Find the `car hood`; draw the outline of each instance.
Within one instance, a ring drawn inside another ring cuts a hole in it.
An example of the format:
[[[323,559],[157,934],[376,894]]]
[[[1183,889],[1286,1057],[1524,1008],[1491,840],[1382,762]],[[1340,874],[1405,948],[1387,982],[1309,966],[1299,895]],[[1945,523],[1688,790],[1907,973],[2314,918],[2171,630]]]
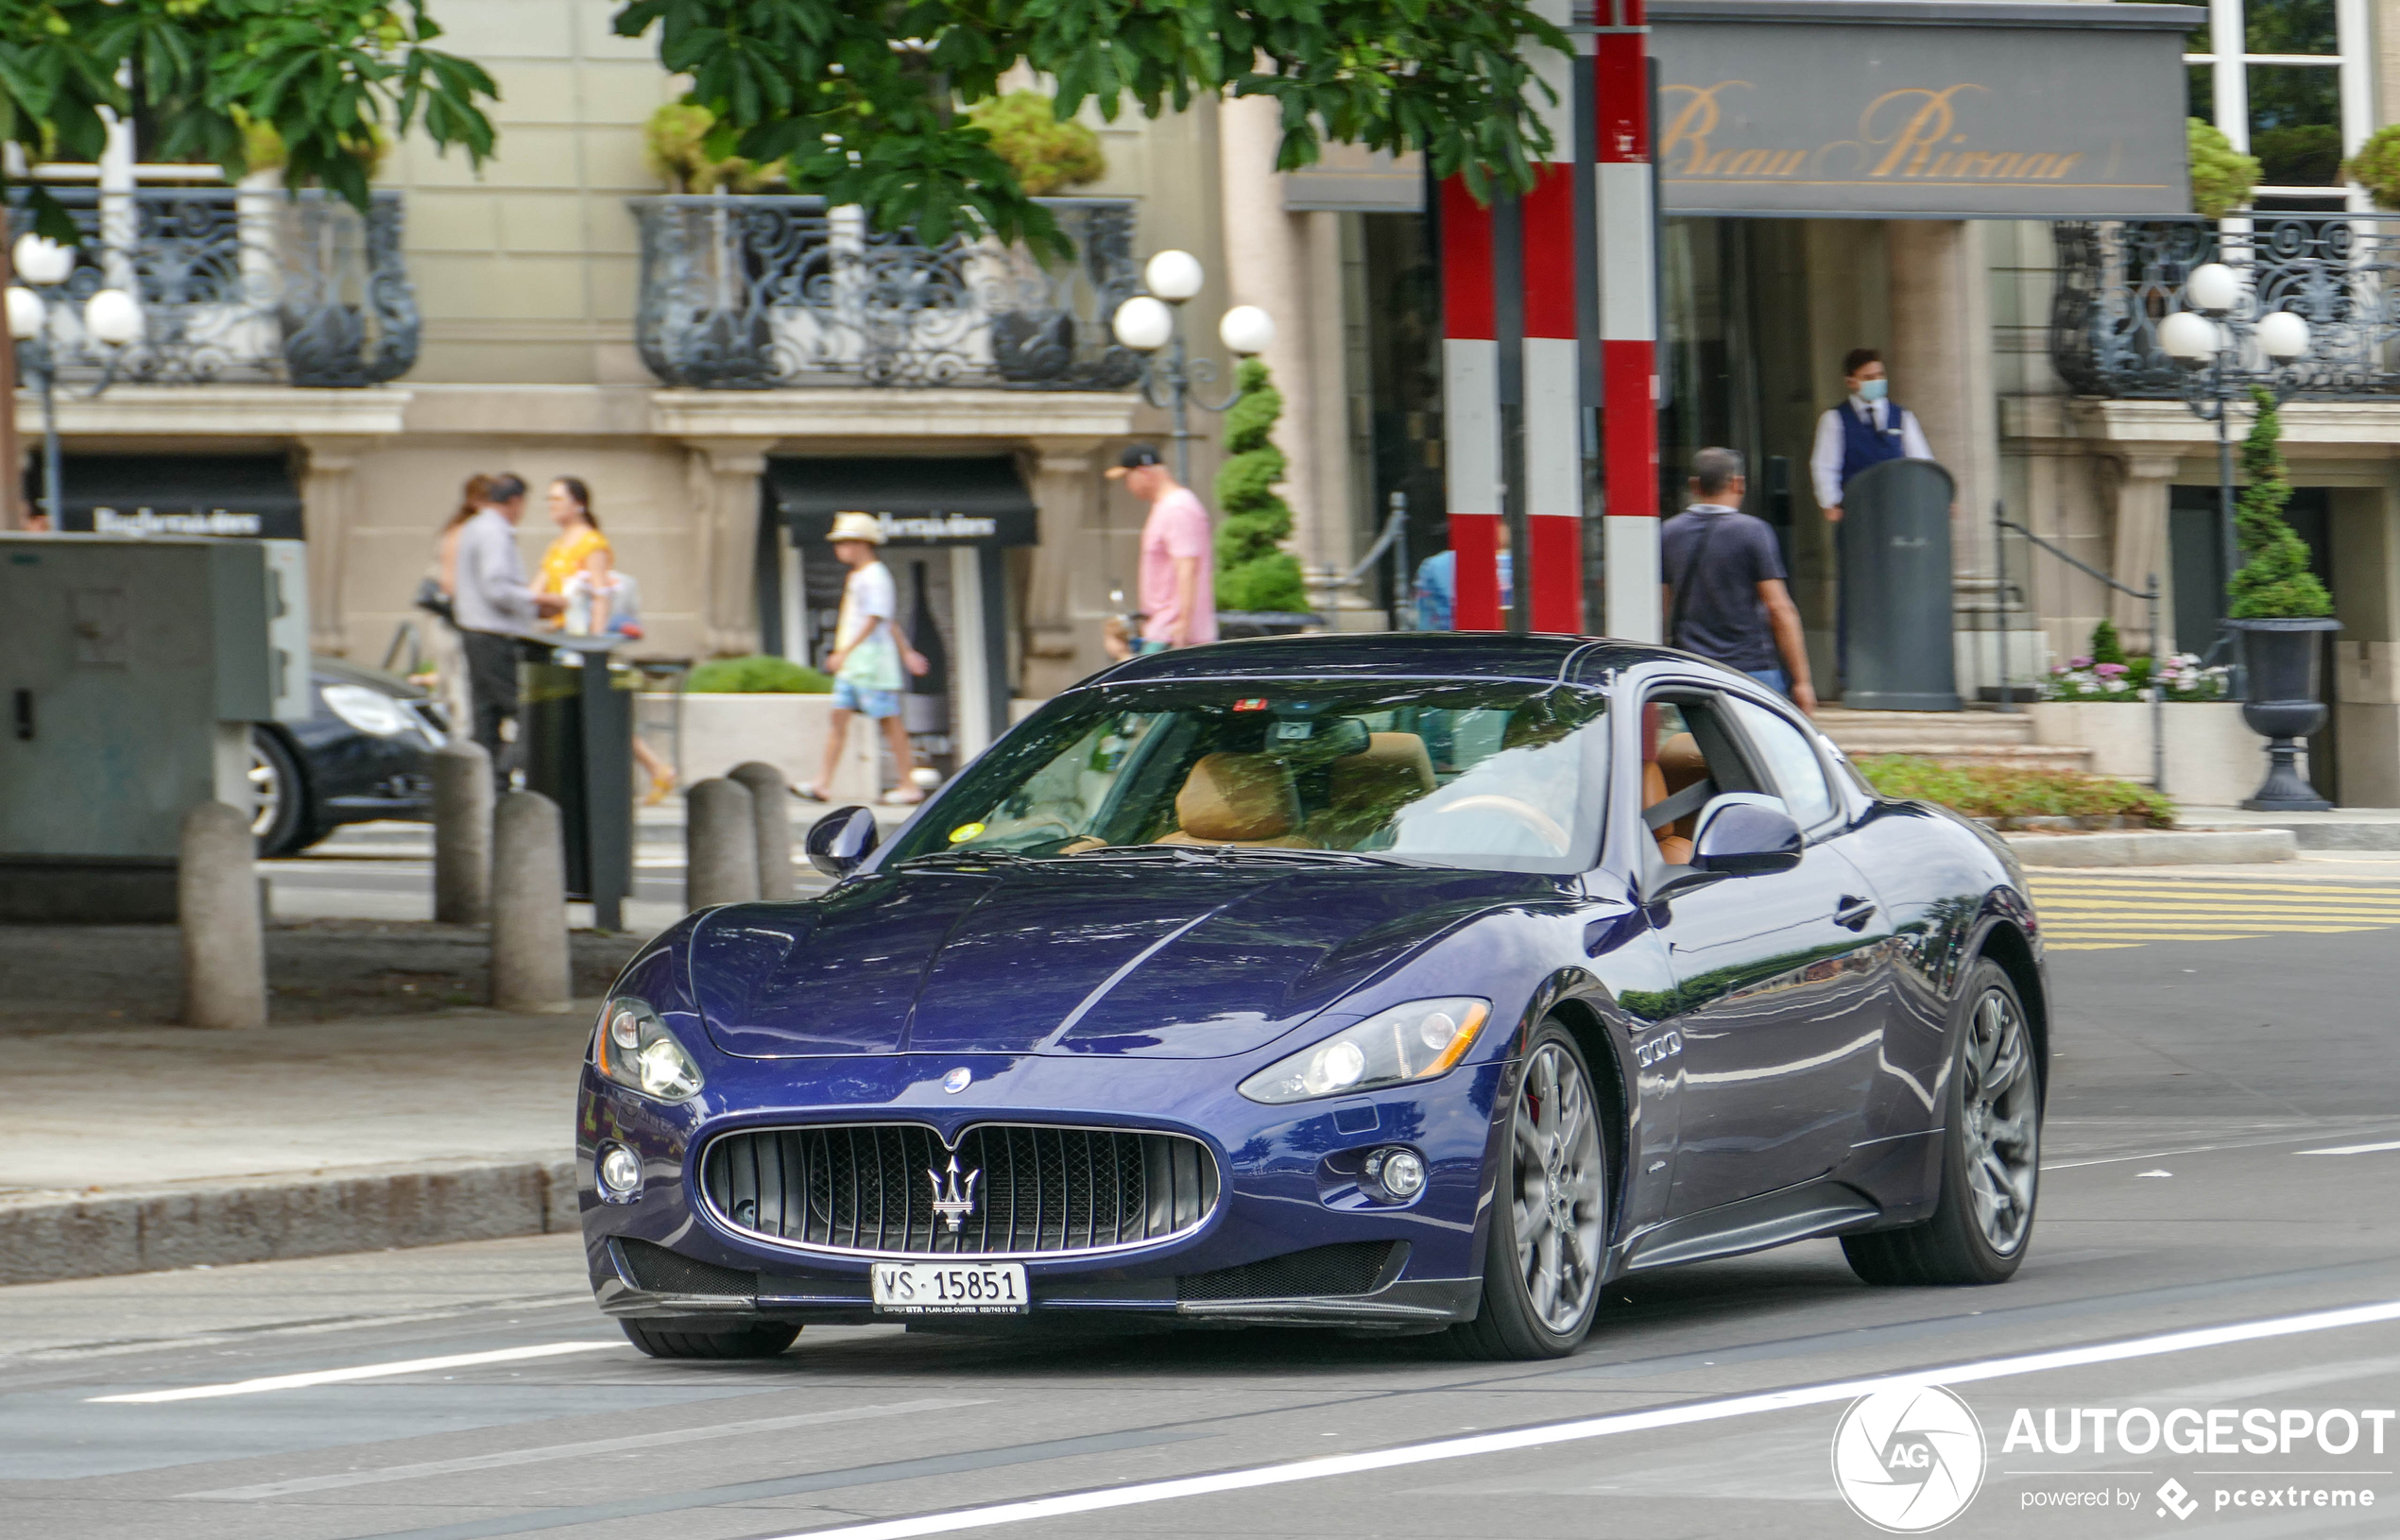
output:
[[[1098,861],[982,871],[917,871],[872,875],[813,901],[731,905],[700,918],[689,940],[691,987],[712,1042],[729,1054],[756,1057],[906,1052],[982,1052],[1210,1058],[1241,1053],[1274,1040],[1439,933],[1489,908],[1556,898],[1554,879],[1446,869],[1338,866],[1277,867],[1266,862],[1172,865]]]

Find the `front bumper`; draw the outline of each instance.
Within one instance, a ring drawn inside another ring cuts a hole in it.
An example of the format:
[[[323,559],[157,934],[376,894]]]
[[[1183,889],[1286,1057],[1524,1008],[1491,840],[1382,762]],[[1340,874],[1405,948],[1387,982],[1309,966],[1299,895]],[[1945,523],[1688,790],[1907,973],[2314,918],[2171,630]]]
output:
[[[591,1276],[600,1308],[617,1316],[731,1324],[762,1317],[832,1324],[925,1319],[876,1314],[869,1296],[870,1258],[822,1251],[734,1227],[701,1197],[698,1171],[711,1139],[738,1130],[816,1123],[921,1121],[951,1141],[975,1123],[1044,1123],[1184,1133],[1204,1142],[1219,1165],[1218,1206],[1193,1229],[1154,1244],[1088,1258],[1070,1251],[1011,1255],[1027,1269],[1028,1315],[972,1317],[978,1329],[1054,1323],[1330,1326],[1383,1332],[1430,1331],[1475,1314],[1494,1104],[1505,1064],[1472,1065],[1425,1086],[1287,1107],[1260,1106],[1234,1093],[1225,1061],[907,1054],[817,1059],[711,1060],[707,1088],[691,1103],[668,1106],[633,1094],[585,1067],[578,1119],[578,1188]],[[1367,1153],[1397,1146],[1416,1152],[1429,1172],[1425,1189],[1407,1204],[1390,1202],[1360,1175]],[[600,1151],[617,1143],[641,1156],[646,1179],[630,1200],[604,1198],[594,1177]],[[964,1093],[945,1092],[942,1076],[962,1066],[974,1076]]]

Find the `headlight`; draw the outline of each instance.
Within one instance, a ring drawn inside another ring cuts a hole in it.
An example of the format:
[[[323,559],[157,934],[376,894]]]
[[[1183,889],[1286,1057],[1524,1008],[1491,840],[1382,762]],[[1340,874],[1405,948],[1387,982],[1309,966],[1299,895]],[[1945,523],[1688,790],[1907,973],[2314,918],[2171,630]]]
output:
[[[320,693],[328,709],[353,728],[371,735],[388,737],[410,731],[418,725],[401,702],[376,690],[354,684],[330,684],[322,687]]]
[[[1268,1068],[1240,1084],[1240,1092],[1253,1101],[1276,1104],[1366,1090],[1440,1075],[1455,1066],[1472,1045],[1490,1013],[1489,1002],[1481,999],[1449,998],[1415,1001],[1387,1009]]]
[[[703,1079],[697,1066],[646,1001],[628,997],[612,1000],[605,1006],[595,1039],[594,1063],[608,1078],[648,1096],[670,1103],[687,1101],[702,1088]]]

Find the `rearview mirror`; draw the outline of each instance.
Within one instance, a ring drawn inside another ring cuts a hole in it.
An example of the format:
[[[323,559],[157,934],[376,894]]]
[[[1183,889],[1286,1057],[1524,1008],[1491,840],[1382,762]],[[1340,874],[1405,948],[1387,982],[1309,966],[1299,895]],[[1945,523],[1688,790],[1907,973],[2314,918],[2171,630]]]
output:
[[[1805,847],[1801,831],[1781,798],[1756,793],[1726,793],[1711,799],[1700,812],[1693,839],[1693,852],[1689,864],[1695,871],[1724,876],[1744,876],[1791,870],[1800,864]]]
[[[862,806],[849,806],[828,813],[811,827],[805,838],[805,853],[812,866],[828,877],[842,878],[858,868],[880,844],[880,831],[871,810]]]

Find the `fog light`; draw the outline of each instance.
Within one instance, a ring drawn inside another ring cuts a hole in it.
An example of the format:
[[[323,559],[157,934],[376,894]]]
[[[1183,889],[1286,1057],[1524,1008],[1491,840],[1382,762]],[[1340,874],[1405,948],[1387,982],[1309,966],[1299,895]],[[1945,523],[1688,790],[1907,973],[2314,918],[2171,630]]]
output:
[[[1403,1202],[1412,1199],[1423,1189],[1426,1176],[1423,1161],[1414,1152],[1404,1149],[1380,1150],[1369,1155],[1364,1165],[1365,1174],[1394,1199]]]
[[[637,1192],[643,1181],[642,1161],[632,1151],[621,1145],[612,1145],[604,1152],[598,1164],[598,1180],[603,1189],[611,1196],[626,1197]]]

